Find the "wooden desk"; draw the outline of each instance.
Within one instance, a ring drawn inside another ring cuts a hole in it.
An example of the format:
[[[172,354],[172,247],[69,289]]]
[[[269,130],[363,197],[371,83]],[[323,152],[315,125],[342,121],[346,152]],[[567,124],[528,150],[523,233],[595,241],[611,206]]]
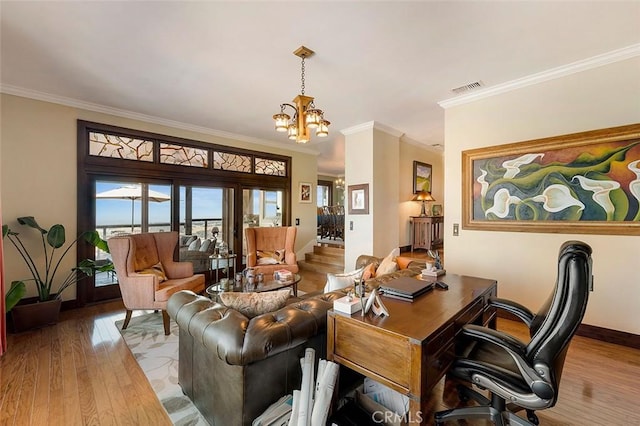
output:
[[[411,303],[389,298],[382,299],[390,314],[390,317],[378,317],[370,313],[362,317],[360,311],[350,316],[329,310],[327,327],[328,339],[327,355],[328,359],[354,370],[410,397],[409,418],[414,421],[422,417],[422,405],[428,398],[429,393],[450,367],[455,355],[454,338],[464,324],[471,323],[488,325],[495,328],[495,308],[488,308],[488,298],[497,295],[497,284],[495,280],[448,274],[439,278],[450,286],[448,291],[434,289]],[[421,419],[426,423],[430,423],[431,419]]]

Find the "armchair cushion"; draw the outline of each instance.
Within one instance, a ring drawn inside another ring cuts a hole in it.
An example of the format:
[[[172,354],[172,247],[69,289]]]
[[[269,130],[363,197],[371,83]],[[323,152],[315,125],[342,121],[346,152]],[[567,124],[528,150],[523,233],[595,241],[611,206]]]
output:
[[[158,263],[149,268],[146,268],[142,270],[136,272],[140,274],[149,274],[157,276],[159,282],[163,282],[163,281],[167,280],[167,277],[161,262],[158,262]]]
[[[287,301],[291,294],[291,290],[287,288],[282,290],[258,293],[254,292],[249,293],[231,292],[222,292],[219,296],[223,304],[228,307],[238,311],[247,317],[250,318],[280,309],[286,305]]]
[[[257,264],[259,265],[280,264],[284,264],[285,254],[285,248],[273,251],[266,251],[258,250],[256,251],[257,257]]]

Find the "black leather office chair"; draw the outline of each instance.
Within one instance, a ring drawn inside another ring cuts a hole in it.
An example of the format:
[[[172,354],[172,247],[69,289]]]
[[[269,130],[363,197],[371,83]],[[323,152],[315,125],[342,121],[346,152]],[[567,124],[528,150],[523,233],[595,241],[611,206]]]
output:
[[[529,326],[531,338],[527,344],[505,333],[476,325],[464,325],[460,338],[465,342],[465,353],[455,360],[448,375],[469,382],[490,392],[490,400],[479,393],[463,386],[461,398],[463,402],[469,395],[479,402],[481,406],[470,406],[435,413],[435,424],[440,425],[449,420],[476,418],[490,419],[496,424],[526,425],[539,424],[534,411],[553,407],[557,401],[560,379],[568,346],[585,313],[589,292],[592,288],[592,251],[589,245],[578,241],[568,241],[562,245],[559,254],[556,286],[552,294],[535,315],[522,305],[502,299],[492,299],[492,305],[507,310],[520,318]],[[527,410],[528,421],[514,414],[521,409]]]

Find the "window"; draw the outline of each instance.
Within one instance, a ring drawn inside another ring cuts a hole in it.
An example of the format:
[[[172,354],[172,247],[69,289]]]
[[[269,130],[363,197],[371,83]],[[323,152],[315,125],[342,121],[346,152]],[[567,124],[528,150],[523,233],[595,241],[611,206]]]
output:
[[[195,235],[202,240],[212,240],[213,229],[217,227],[216,241],[224,240],[232,252],[241,253],[243,245],[243,229],[247,217],[264,226],[279,226],[290,222],[289,206],[283,200],[290,200],[291,176],[291,157],[213,144],[78,120],[78,219],[78,227],[83,230],[97,229],[105,239],[122,233],[159,232],[176,231],[183,235]],[[99,283],[88,277],[78,289],[78,304],[82,304],[119,296],[118,287],[112,278],[109,282]],[[109,198],[108,192],[127,186],[141,187],[140,195],[132,198]],[[244,192],[248,188],[255,188],[258,207],[245,214]],[[196,271],[208,272],[208,256],[191,253]],[[101,256],[85,245],[78,244],[77,258],[94,258]]]

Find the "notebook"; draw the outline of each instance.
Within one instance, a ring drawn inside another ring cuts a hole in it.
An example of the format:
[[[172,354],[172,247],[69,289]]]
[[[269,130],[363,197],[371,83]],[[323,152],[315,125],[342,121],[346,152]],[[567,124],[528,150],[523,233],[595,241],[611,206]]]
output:
[[[380,290],[386,295],[393,297],[400,297],[411,300],[416,297],[432,289],[434,284],[433,282],[425,281],[410,277],[400,277],[380,285]]]

